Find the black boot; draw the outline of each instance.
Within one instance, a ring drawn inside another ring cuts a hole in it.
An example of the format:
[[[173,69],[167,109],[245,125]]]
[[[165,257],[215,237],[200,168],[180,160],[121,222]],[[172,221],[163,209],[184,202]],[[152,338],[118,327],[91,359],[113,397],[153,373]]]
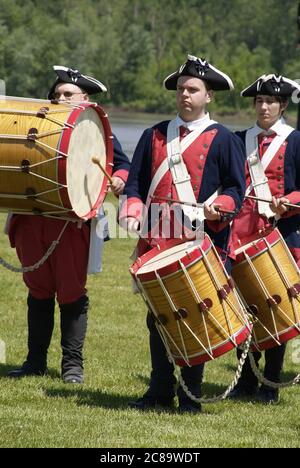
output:
[[[176,379],[174,375],[174,367],[168,358],[166,349],[156,327],[154,319],[152,315],[148,313],[147,318],[147,324],[150,334],[150,343],[151,364],[152,368],[149,388],[146,394],[156,397],[160,397],[172,399],[175,395]]]
[[[232,400],[247,397],[255,397],[258,387],[258,380],[252,370],[249,357],[247,356],[243,367],[241,375],[237,384],[233,390],[229,393],[228,398]],[[257,368],[261,357],[261,352],[254,352],[253,355]],[[240,360],[243,351],[238,348],[237,351],[237,356]]]
[[[184,382],[188,389],[196,398],[200,398],[201,394],[201,387],[203,378],[204,364],[200,364],[190,367],[183,367],[181,370],[181,375]],[[184,413],[197,413],[201,412],[202,408],[200,403],[196,402],[189,397],[186,393],[181,384],[178,388],[177,392],[179,403],[179,412]]]
[[[174,366],[169,362],[166,349],[162,341],[155,325],[154,318],[149,312],[147,318],[147,324],[150,334],[150,346],[151,362],[152,368],[149,387],[145,394],[140,398],[138,400],[129,402],[129,407],[141,410],[147,410],[151,408],[161,407],[168,408],[172,407],[175,394],[176,379],[174,375]]]
[[[54,317],[55,299],[53,298],[41,300],[34,298],[30,293],[27,300],[28,308],[28,353],[26,361],[23,363],[22,367],[9,372],[8,376],[14,378],[23,377],[27,375],[44,375],[47,371],[47,353],[51,340],[54,324]]]
[[[82,354],[87,325],[87,313],[89,301],[87,296],[83,296],[74,303],[60,305],[61,317],[61,335],[62,357],[61,370],[62,368],[62,377],[65,383],[83,383],[83,358]]]
[[[276,383],[280,383],[280,374],[282,370],[285,352],[286,350],[286,343],[279,346],[274,347],[265,351],[265,362],[264,377],[272,382]],[[267,403],[274,404],[279,402],[279,390],[264,384],[262,384],[260,388],[257,396],[257,400],[263,403]]]

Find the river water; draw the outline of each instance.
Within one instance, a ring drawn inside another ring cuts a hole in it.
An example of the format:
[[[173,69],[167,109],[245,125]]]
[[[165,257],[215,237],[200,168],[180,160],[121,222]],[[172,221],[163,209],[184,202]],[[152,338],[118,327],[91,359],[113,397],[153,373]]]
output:
[[[125,112],[120,113],[114,112],[108,112],[109,118],[113,133],[116,135],[120,142],[125,153],[131,159],[135,148],[144,130],[163,120],[174,118],[172,115],[148,114],[125,113]],[[232,131],[240,129],[246,128],[246,125],[237,124],[235,125],[227,125],[225,121],[221,123]]]
[[[129,112],[108,112],[109,118],[113,133],[114,133],[120,142],[125,153],[131,159],[136,146],[144,130],[163,120],[171,118],[173,117],[171,116],[156,114],[150,114],[140,113],[140,114]]]

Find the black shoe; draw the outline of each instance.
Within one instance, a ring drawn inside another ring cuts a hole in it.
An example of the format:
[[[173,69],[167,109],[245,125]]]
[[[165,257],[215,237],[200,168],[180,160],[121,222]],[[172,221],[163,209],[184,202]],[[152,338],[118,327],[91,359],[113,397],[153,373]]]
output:
[[[191,414],[201,413],[202,409],[202,408],[200,403],[197,403],[191,400],[186,400],[188,401],[179,401],[179,412],[182,413],[193,413]]]
[[[145,411],[153,409],[172,409],[174,400],[172,399],[174,398],[164,397],[157,397],[145,396],[144,394],[144,396],[135,401],[130,401],[128,404],[129,408],[136,409],[141,411]]]
[[[83,384],[84,380],[83,375],[66,375],[62,377],[64,383],[73,384]]]
[[[278,389],[268,388],[270,387],[265,387],[261,386],[257,394],[256,400],[261,403],[266,404],[277,404],[279,401],[279,394]]]
[[[12,370],[7,373],[7,376],[11,378],[20,378],[28,376],[43,376],[47,374],[49,370],[45,369],[40,369],[34,368],[27,364],[25,364],[20,368],[19,368]]]
[[[256,395],[257,391],[257,387],[247,387],[237,386],[228,394],[227,398],[233,400],[241,399],[249,397],[253,397]]]

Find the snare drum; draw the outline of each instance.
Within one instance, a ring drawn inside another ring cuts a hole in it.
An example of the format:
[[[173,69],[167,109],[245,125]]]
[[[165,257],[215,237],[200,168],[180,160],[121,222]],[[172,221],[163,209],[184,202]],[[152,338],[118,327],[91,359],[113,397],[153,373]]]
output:
[[[300,292],[299,270],[286,244],[279,231],[275,228],[270,234],[247,245],[236,251],[237,258],[232,273],[234,279],[238,289],[248,306],[248,310],[253,314],[256,319],[253,328],[254,350],[264,350],[281,344],[297,336],[300,332],[300,312],[299,308]]]
[[[178,244],[178,240],[167,241],[167,250],[161,251],[156,247],[136,260],[130,270],[141,294],[147,305],[154,315],[156,324],[164,343],[176,362],[181,366],[198,364],[215,358],[229,351],[245,340],[250,333],[251,329],[235,290],[209,237],[205,235],[204,240],[197,239],[183,244]]]
[[[0,210],[8,211],[80,218],[86,220],[94,216],[106,195],[107,179],[96,165],[92,161],[92,157],[97,157],[110,176],[112,171],[113,147],[111,131],[107,115],[97,104],[87,103],[53,103],[49,101],[36,100],[21,98],[1,97],[0,105]]]

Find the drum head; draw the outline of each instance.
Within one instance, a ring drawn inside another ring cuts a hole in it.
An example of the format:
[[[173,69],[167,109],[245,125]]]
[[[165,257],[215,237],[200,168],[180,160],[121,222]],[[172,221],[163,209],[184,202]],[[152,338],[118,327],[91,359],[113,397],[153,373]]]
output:
[[[104,129],[99,115],[95,109],[91,107],[87,107],[84,111],[80,113],[71,136],[68,150],[67,169],[66,173],[67,177],[68,195],[73,209],[77,216],[84,219],[90,217],[89,214],[95,207],[99,198],[104,177],[103,173],[100,170],[92,161],[92,157],[97,157],[105,169],[106,165],[106,141]]]
[[[189,253],[193,251],[197,247],[203,245],[203,239],[197,239],[189,242],[184,243],[177,245],[162,252],[158,254],[153,258],[148,261],[138,270],[138,274],[142,274],[165,267],[184,257]]]

